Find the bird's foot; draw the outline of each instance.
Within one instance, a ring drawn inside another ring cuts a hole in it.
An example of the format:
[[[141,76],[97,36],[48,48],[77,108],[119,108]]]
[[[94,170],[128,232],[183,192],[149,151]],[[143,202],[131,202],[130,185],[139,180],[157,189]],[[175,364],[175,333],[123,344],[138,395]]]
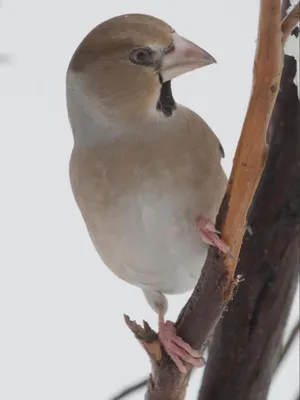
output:
[[[215,226],[209,218],[202,216],[197,219],[197,228],[201,235],[202,240],[206,243],[210,245],[212,245],[216,247],[222,252],[226,254],[230,254],[230,250],[228,245],[219,237],[220,231],[216,230]]]
[[[186,374],[188,370],[185,363],[189,364],[195,367],[202,367],[204,364],[203,358],[201,357],[199,352],[191,348],[189,344],[185,342],[176,334],[176,330],[173,323],[170,320],[165,322],[160,322],[158,335],[160,340],[166,351],[170,357],[179,369],[181,373]]]

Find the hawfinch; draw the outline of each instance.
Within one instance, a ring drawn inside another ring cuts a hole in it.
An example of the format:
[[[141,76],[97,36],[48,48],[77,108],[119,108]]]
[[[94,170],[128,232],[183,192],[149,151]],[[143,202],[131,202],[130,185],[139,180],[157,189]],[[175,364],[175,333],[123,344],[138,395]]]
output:
[[[177,336],[173,323],[164,321],[167,304],[166,294],[182,293],[190,290],[195,286],[206,258],[209,244],[216,245],[221,251],[228,252],[227,246],[219,237],[214,224],[227,182],[221,163],[223,151],[218,139],[203,119],[194,112],[173,100],[171,80],[185,73],[215,63],[214,58],[200,47],[181,36],[164,22],[152,16],[136,14],[127,14],[110,19],[100,24],[85,37],[73,55],[67,71],[67,108],[74,139],[74,145],[70,161],[70,177],[73,193],[93,243],[102,260],[115,275],[127,282],[141,288],[150,306],[159,314],[159,338],[166,351],[182,372],[187,372],[186,363],[201,367],[199,353]]]

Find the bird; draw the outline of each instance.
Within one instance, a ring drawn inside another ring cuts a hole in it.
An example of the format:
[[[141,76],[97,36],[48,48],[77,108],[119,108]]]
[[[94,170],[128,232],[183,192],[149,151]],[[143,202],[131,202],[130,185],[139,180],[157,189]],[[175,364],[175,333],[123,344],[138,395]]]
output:
[[[117,277],[141,289],[148,303],[158,315],[158,334],[163,347],[182,373],[186,373],[188,365],[199,367],[203,365],[199,352],[178,336],[173,322],[164,320],[168,305],[166,295],[184,293],[194,288],[200,275],[210,245],[216,246],[221,252],[228,253],[228,246],[221,239],[215,227],[215,219],[227,185],[227,179],[221,165],[224,154],[220,141],[205,121],[198,114],[174,100],[171,84],[173,79],[183,74],[217,62],[208,52],[178,33],[167,23],[153,16],[141,14],[126,14],[111,18],[99,24],[84,38],[75,51],[68,66],[66,77],[66,97],[68,116],[74,140],[69,166],[70,181],[75,200],[85,223],[92,242],[102,261]]]

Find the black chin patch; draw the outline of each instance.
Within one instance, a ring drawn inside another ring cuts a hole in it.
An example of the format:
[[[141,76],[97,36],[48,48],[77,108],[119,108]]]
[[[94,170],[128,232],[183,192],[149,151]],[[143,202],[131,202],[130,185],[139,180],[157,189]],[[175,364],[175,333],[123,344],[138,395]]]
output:
[[[225,158],[225,152],[223,147],[221,143],[219,141],[219,147],[222,159],[223,158]]]
[[[160,81],[161,85],[160,97],[158,101],[156,106],[157,110],[161,112],[167,117],[171,117],[173,112],[176,108],[176,104],[173,97],[171,87],[171,81],[163,82],[161,76],[159,76]]]

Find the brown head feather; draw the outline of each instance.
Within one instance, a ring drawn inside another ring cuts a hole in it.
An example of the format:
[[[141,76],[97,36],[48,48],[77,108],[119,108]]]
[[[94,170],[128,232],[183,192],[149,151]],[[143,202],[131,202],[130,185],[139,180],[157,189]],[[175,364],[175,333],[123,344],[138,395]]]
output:
[[[131,119],[143,117],[151,105],[156,104],[159,96],[160,88],[159,77],[156,68],[133,64],[128,58],[132,50],[141,47],[156,47],[163,52],[172,42],[172,28],[164,22],[157,18],[151,16],[139,14],[129,14],[115,17],[100,24],[88,34],[78,47],[70,63],[68,72],[80,77],[80,81],[84,83],[88,93],[100,100],[102,105],[108,109],[114,109]]]

